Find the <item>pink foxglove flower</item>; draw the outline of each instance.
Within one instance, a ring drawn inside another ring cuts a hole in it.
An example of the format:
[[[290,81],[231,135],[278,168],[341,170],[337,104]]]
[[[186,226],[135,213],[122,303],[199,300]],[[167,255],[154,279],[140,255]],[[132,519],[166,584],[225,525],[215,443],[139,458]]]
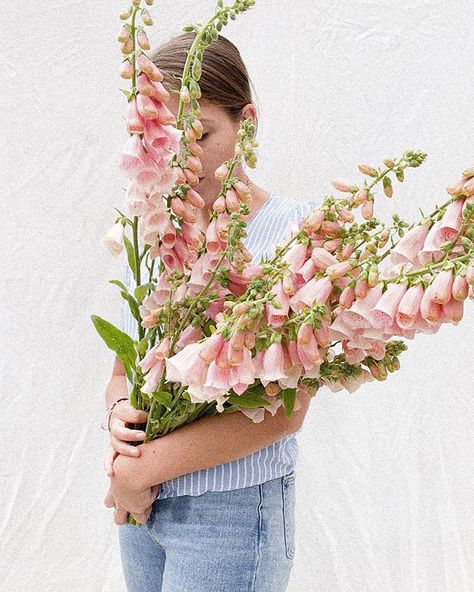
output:
[[[370,314],[370,319],[374,327],[383,327],[391,324],[394,317],[397,311],[399,303],[403,295],[407,290],[407,284],[398,284],[390,283],[385,291],[377,302]]]
[[[282,282],[278,281],[271,289],[271,293],[275,295],[277,300],[281,307],[282,308],[276,308],[271,302],[267,302],[266,305],[267,320],[268,324],[274,327],[278,327],[283,325],[288,316],[289,308],[289,299],[287,294],[283,290]]]
[[[265,352],[263,358],[263,371],[259,376],[259,377],[264,385],[268,382],[276,381],[286,376],[285,372],[284,351],[281,342],[273,342]]]
[[[142,360],[138,364],[144,373],[146,372],[144,385],[141,387],[141,391],[149,395],[155,391],[158,386],[164,370],[165,364],[165,359],[168,354],[170,346],[170,339],[167,337],[150,349]]]
[[[289,300],[290,306],[294,311],[298,312],[306,306],[310,307],[316,302],[322,304],[326,302],[330,295],[332,290],[332,284],[329,278],[325,277],[318,280],[313,278],[296,292]]]
[[[415,262],[417,259],[418,254],[423,245],[429,230],[429,226],[426,224],[416,226],[405,232],[405,234],[391,251],[390,258],[394,265],[402,263]]]
[[[419,311],[420,303],[424,293],[423,287],[421,283],[410,287],[403,295],[398,306],[398,310],[396,314],[396,321],[399,326],[404,329],[411,327],[414,323]]]
[[[424,243],[418,254],[418,259],[423,265],[431,261],[438,262],[443,256],[443,252],[439,250],[439,248],[443,241],[439,239],[438,232],[441,228],[442,222],[438,219],[430,229],[427,235]]]
[[[451,323],[456,325],[462,320],[463,316],[464,306],[464,302],[453,298],[452,298],[446,303],[442,304],[442,308],[443,314],[447,321]]]
[[[433,302],[440,304],[446,304],[450,300],[452,295],[453,275],[452,269],[446,269],[448,270],[443,270],[438,273],[432,283],[430,288],[431,298]]]
[[[462,215],[461,211],[463,206],[463,200],[461,199],[452,202],[448,205],[437,230],[436,238],[441,244],[446,241],[451,240],[454,238],[462,224]]]
[[[107,249],[112,256],[116,258],[123,251],[124,247],[123,243],[124,227],[121,222],[116,222],[108,231],[101,241],[102,245]]]

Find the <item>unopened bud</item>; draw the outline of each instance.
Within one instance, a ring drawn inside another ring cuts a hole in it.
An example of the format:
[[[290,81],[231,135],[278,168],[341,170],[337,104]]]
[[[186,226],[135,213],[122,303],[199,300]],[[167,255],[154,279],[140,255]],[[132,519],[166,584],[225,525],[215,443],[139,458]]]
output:
[[[371,219],[373,215],[373,201],[371,200],[367,200],[362,204],[361,209],[361,213],[363,218],[367,220]]]
[[[129,9],[125,9],[120,13],[119,18],[122,20],[126,20],[129,18],[130,18],[132,11]]]
[[[331,180],[331,184],[338,190],[342,192],[352,192],[352,190],[357,190],[357,187],[355,186],[351,183],[342,179],[337,178]]]
[[[474,166],[463,171],[463,176],[469,178],[474,177]]]
[[[377,283],[379,278],[379,274],[378,270],[377,265],[373,264],[370,268],[368,276],[368,285],[370,288],[374,287]]]
[[[131,54],[133,51],[133,43],[131,38],[121,45],[121,50],[122,54],[127,55]]]
[[[126,43],[130,38],[130,33],[128,28],[124,25],[121,30],[117,38],[117,40],[121,43]]]
[[[228,173],[228,169],[226,165],[222,164],[216,169],[214,174],[216,178],[220,180],[224,180],[226,177]]]
[[[153,21],[150,14],[147,10],[143,8],[142,11],[142,20],[144,24],[148,26],[152,26],[153,25]]]
[[[191,101],[191,97],[189,91],[189,90],[186,86],[182,86],[180,92],[180,98],[183,102],[187,104],[188,103]]]
[[[466,279],[468,283],[470,286],[474,286],[474,263],[472,263],[467,266],[466,275]]]
[[[137,41],[140,48],[144,50],[148,50],[150,49],[150,45],[148,37],[146,33],[143,29],[140,29],[137,35]]]
[[[376,169],[372,167],[363,164],[359,164],[358,167],[361,172],[372,177],[377,177],[378,173]]]
[[[383,187],[385,195],[390,199],[393,195],[393,188],[391,180],[387,175],[383,179]]]
[[[395,166],[395,162],[391,159],[384,159],[383,162],[388,168],[393,168]]]
[[[131,79],[133,78],[134,70],[133,66],[130,61],[127,59],[122,62],[120,70],[120,76],[125,79]]]

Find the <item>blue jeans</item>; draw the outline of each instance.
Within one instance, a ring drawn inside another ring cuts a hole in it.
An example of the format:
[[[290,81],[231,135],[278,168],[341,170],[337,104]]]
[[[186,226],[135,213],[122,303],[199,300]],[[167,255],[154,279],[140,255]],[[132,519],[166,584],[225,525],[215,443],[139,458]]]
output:
[[[288,474],[256,485],[228,491],[208,491],[198,496],[185,495],[155,500],[148,521],[139,528],[127,524],[118,526],[121,560],[128,592],[282,592],[286,590],[293,563],[295,548],[295,470]]]

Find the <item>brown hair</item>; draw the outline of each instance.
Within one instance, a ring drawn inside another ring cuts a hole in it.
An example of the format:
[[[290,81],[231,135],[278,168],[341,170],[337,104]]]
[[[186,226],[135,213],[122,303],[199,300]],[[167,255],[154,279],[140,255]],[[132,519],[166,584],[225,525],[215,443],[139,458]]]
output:
[[[202,64],[202,73],[198,83],[201,90],[201,97],[224,109],[233,121],[241,120],[241,112],[244,106],[252,101],[251,82],[245,65],[237,48],[231,41],[219,34],[217,38],[204,50]],[[180,34],[150,51],[148,56],[160,70],[164,77],[162,83],[168,91],[173,90],[179,90],[181,86],[181,79],[188,51],[193,43],[196,33],[192,31]]]

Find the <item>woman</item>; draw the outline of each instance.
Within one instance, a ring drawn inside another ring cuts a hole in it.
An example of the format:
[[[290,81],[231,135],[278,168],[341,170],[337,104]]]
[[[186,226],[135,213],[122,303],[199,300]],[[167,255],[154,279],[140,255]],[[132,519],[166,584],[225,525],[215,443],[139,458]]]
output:
[[[128,400],[119,401],[110,416],[111,450],[106,463],[110,475],[126,498],[143,508],[140,528],[127,524],[127,508],[116,503],[115,521],[118,525],[122,564],[128,590],[132,592],[245,592],[283,592],[286,588],[293,562],[295,543],[295,467],[297,456],[296,434],[301,428],[310,399],[306,395],[299,397],[292,419],[287,419],[282,406],[272,415],[266,411],[264,420],[256,424],[243,413],[221,414],[202,418],[159,439],[134,447],[128,442],[142,440],[145,433],[127,428],[127,424],[145,422],[148,413],[134,410]],[[256,109],[252,99],[247,71],[235,46],[222,35],[205,51],[201,79],[201,119],[204,129],[200,144],[203,149],[201,181],[196,188],[207,204],[198,214],[198,227],[205,231],[209,214],[221,186],[213,173],[223,161],[232,157],[240,120],[250,117],[257,123]],[[263,189],[249,180],[240,163],[234,172],[250,186],[253,196],[244,243],[257,262],[263,254],[272,255],[273,247],[288,236],[289,225],[298,221],[317,205],[311,200],[295,203]],[[178,90],[187,52],[194,38],[194,33],[183,33],[157,48],[150,56],[163,73],[165,88]],[[107,404],[127,395],[127,383],[122,363],[117,358],[107,392]],[[136,336],[136,323],[125,306],[123,328],[129,335]],[[172,92],[168,107],[177,116],[178,96]],[[126,283],[131,284],[128,266]]]

